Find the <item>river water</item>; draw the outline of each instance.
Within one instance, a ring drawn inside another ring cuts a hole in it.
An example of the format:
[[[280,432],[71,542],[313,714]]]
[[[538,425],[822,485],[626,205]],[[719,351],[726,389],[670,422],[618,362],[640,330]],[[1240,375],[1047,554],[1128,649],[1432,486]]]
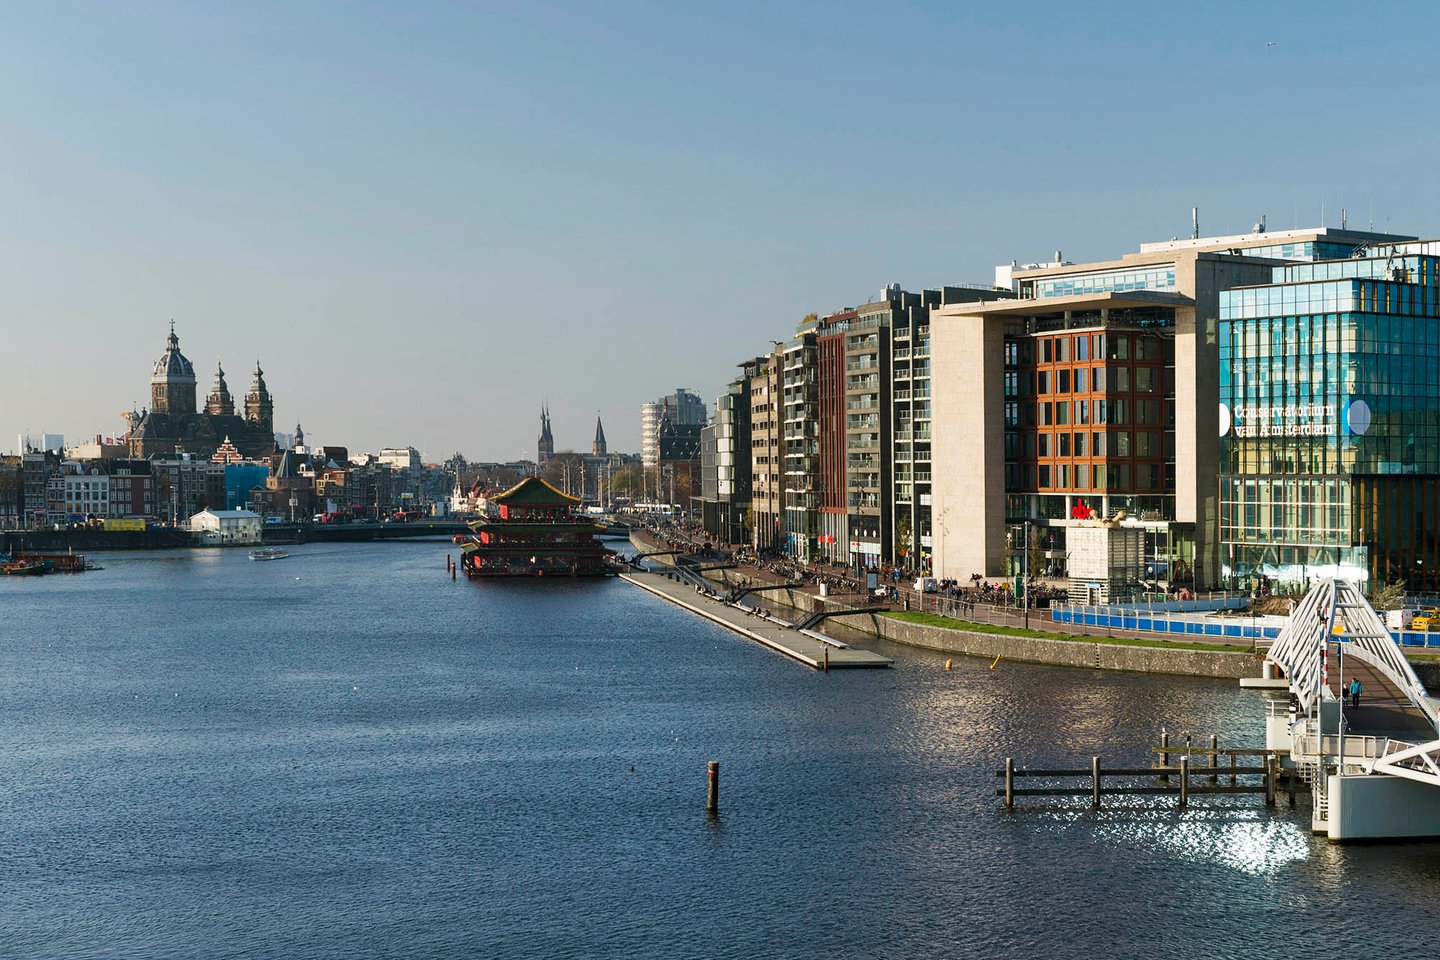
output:
[[[1440,881],[1440,844],[1333,846],[1309,835],[1305,808],[1267,813],[1256,797],[1201,798],[1188,813],[1138,798],[1098,813],[1056,806],[997,812],[993,771],[1008,753],[1031,765],[1144,764],[1162,726],[1235,745],[1261,744],[1261,702],[1229,683],[960,660],[947,672],[939,654],[877,644],[894,669],[818,674],[618,581],[452,582],[444,571],[445,543],[300,545],[284,562],[250,563],[242,550],[105,554],[101,573],[0,580],[0,957],[1005,957],[1278,956],[1294,952],[1402,957],[1431,952]],[[721,760],[721,816],[704,815],[705,762]]]

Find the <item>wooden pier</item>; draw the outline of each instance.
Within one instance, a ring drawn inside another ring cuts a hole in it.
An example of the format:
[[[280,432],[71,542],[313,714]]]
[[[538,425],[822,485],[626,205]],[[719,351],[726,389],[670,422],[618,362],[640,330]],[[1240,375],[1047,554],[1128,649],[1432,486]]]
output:
[[[1175,751],[1166,744],[1153,749],[1162,756],[1162,763],[1147,767],[1102,767],[1100,756],[1092,757],[1090,768],[1018,769],[1012,757],[1005,758],[1005,766],[994,774],[1004,781],[995,791],[1005,810],[1015,810],[1015,798],[1025,796],[1090,797],[1090,809],[1101,809],[1103,796],[1175,796],[1178,808],[1188,807],[1191,795],[1236,794],[1263,794],[1266,807],[1275,806],[1276,786],[1280,775],[1278,750],[1250,749],[1191,748],[1174,766],[1168,762],[1168,754]],[[1036,778],[1062,782],[1032,787],[1016,786],[1016,778]],[[1206,757],[1207,763],[1192,766],[1190,754]],[[1242,778],[1258,777],[1259,781],[1241,782]],[[1240,765],[1238,757],[1252,761],[1247,765]]]
[[[819,670],[888,667],[894,662],[878,654],[811,631],[801,632],[789,621],[761,613],[757,609],[729,602],[723,596],[710,596],[698,591],[694,585],[677,581],[663,574],[635,570],[620,574],[620,578],[784,655]]]

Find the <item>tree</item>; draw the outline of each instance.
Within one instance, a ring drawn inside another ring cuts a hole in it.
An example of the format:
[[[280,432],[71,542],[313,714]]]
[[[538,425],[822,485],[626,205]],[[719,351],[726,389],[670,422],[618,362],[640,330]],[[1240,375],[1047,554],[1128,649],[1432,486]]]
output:
[[[541,477],[553,486],[571,496],[582,496],[586,486],[586,471],[583,456],[571,451],[565,451],[552,455],[542,469]]]

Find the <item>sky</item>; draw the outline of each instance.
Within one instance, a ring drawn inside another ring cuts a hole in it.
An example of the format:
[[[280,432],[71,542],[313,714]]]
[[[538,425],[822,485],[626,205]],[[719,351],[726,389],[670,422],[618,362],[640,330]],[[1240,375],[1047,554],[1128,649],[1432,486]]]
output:
[[[148,379],[173,321],[205,394],[218,357],[234,393],[243,393],[257,356],[275,399],[276,427],[357,451],[412,444],[432,460],[534,457],[540,404],[549,403],[558,449],[588,449],[600,414],[612,450],[639,450],[639,404],[686,386],[712,403],[740,362],[790,334],[802,316],[872,301],[885,284],[989,283],[997,262],[1112,258],[1150,241],[1188,235],[1193,205],[1206,235],[1246,232],[1263,213],[1271,229],[1338,223],[1344,206],[1352,226],[1440,237],[1433,37],[1440,33],[1440,6],[1313,3],[1178,4],[752,3],[77,3],[7,3],[0,57],[0,451],[13,450],[17,434],[64,433],[69,441],[122,431],[121,412],[148,402]]]

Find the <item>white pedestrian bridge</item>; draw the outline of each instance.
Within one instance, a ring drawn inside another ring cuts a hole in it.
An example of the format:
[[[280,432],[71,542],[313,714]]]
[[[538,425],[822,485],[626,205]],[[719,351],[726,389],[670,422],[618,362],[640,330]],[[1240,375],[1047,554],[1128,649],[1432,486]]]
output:
[[[1334,840],[1440,836],[1440,702],[1431,696],[1381,619],[1355,584],[1344,580],[1322,580],[1300,602],[1266,654],[1266,673],[1278,693],[1267,704],[1267,747],[1288,752],[1286,763],[1297,769],[1312,788],[1312,829]],[[1358,707],[1338,695],[1356,678],[1363,684]]]

